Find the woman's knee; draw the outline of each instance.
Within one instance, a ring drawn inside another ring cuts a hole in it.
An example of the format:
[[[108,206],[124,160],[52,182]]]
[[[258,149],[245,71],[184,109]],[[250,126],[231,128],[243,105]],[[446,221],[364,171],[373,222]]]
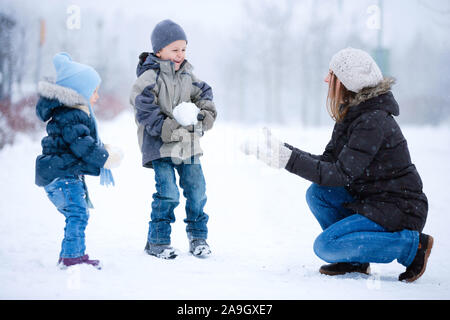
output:
[[[309,206],[310,205],[315,203],[319,200],[320,188],[322,188],[318,185],[314,183],[310,185],[306,192],[306,200]]]
[[[333,248],[332,241],[325,231],[319,235],[316,239],[314,243],[313,249],[315,254],[321,259],[329,263],[337,262],[335,260],[336,255],[335,254],[335,249]]]

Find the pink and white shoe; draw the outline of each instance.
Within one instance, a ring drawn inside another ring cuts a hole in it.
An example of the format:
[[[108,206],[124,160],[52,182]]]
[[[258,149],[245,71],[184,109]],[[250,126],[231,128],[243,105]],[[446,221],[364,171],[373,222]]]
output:
[[[88,255],[87,254],[80,257],[72,258],[59,258],[58,262],[58,266],[62,269],[66,269],[71,266],[81,264],[86,264],[91,265],[95,268],[99,270],[102,268],[102,263],[98,260],[90,260]]]

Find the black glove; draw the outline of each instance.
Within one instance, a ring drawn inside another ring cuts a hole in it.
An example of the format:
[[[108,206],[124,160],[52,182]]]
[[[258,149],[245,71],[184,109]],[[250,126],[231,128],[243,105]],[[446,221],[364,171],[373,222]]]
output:
[[[201,113],[198,113],[197,118],[198,121],[203,121],[205,117],[205,115]]]

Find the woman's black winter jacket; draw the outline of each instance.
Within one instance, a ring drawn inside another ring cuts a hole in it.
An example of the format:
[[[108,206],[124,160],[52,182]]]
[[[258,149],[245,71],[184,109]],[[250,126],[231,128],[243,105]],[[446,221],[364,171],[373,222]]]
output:
[[[406,229],[422,231],[427,217],[428,205],[427,198],[422,190],[423,186],[419,174],[411,160],[406,140],[393,116],[399,116],[399,107],[391,91],[392,79],[385,79],[379,86],[363,91],[355,97],[343,121],[335,124],[331,140],[326,147],[325,152],[320,156],[313,155],[286,144],[293,152],[285,169],[289,171],[322,186],[343,186],[353,195],[355,201],[344,205],[356,213],[363,215],[382,226],[389,231],[395,231]]]

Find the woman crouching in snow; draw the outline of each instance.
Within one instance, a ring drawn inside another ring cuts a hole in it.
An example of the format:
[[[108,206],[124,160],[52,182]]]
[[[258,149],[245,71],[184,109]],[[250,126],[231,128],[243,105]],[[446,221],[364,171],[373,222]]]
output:
[[[281,142],[272,136],[269,129],[264,129],[265,135],[264,141],[252,145],[248,141],[244,146],[246,154],[252,154],[272,167],[283,168],[312,182],[306,194],[307,203],[323,230],[314,243],[314,250],[317,256],[329,263],[320,268],[320,274],[337,275],[353,272],[370,273],[369,263],[389,263],[395,259],[407,269],[399,275],[399,281],[413,282],[424,273],[433,243],[433,237],[422,233],[427,216],[428,202],[422,190],[422,181],[411,159],[406,140],[393,116],[399,116],[399,107],[390,89],[395,80],[383,77],[381,71],[372,58],[362,50],[348,48],[338,52],[331,60],[329,73],[325,80],[329,87],[327,102],[328,111],[336,122],[331,139],[322,155],[313,155]]]

